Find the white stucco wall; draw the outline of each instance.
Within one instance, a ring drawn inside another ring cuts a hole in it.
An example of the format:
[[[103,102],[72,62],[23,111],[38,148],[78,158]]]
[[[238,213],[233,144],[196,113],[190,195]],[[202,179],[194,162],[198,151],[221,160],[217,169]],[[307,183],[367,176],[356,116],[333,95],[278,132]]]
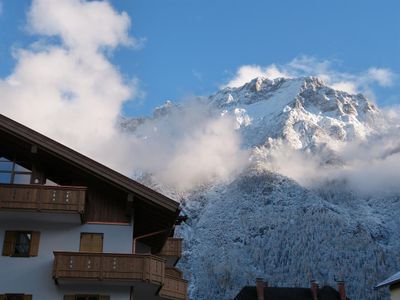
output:
[[[56,285],[52,278],[52,271],[54,258],[53,251],[79,251],[80,232],[95,232],[104,234],[103,247],[103,252],[120,253],[131,253],[132,245],[132,225],[108,225],[80,224],[79,219],[73,215],[20,213],[22,214],[0,212],[0,249],[2,249],[5,231],[12,230],[41,231],[39,253],[38,257],[10,257],[0,256],[0,294],[7,293],[18,293],[33,294],[33,300],[62,300],[64,294],[72,294],[87,293],[111,295],[111,300],[129,300],[130,287],[116,287],[112,285],[96,284],[89,286]]]
[[[392,288],[391,291],[391,300],[400,300],[400,288],[398,287],[394,288]]]

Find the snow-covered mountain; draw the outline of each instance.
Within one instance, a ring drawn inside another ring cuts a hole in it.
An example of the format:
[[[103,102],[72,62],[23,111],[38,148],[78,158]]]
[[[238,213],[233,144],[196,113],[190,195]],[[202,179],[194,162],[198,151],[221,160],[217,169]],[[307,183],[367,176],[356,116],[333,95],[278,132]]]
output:
[[[279,78],[274,80],[262,78],[257,78],[239,88],[227,88],[210,97],[210,102],[219,107],[225,113],[235,114],[238,128],[243,131],[243,135],[249,146],[258,146],[263,144],[270,138],[281,138],[289,143],[296,149],[312,149],[317,145],[339,141],[348,141],[358,138],[365,138],[374,128],[380,120],[379,110],[361,94],[353,95],[327,87],[320,79],[311,77],[288,79]]]
[[[385,291],[374,291],[372,286],[400,268],[400,243],[397,235],[400,230],[400,189],[389,192],[362,193],[353,187],[347,177],[343,177],[341,171],[354,170],[355,161],[360,165],[371,153],[360,155],[372,140],[382,139],[393,129],[382,112],[361,94],[353,95],[332,89],[316,78],[271,79],[257,78],[239,88],[226,88],[202,101],[215,116],[231,116],[236,121],[233,125],[241,137],[242,147],[249,150],[249,162],[244,169],[228,181],[219,181],[203,185],[186,193],[182,205],[190,220],[176,230],[184,239],[184,256],[179,265],[190,281],[190,299],[232,299],[244,285],[253,284],[256,277],[263,277],[273,286],[308,286],[310,279],[316,279],[322,284],[335,285],[334,280],[340,278],[346,281],[348,294],[351,299],[377,300],[386,297]],[[180,110],[182,106],[169,103],[157,109],[152,119],[124,120],[124,128],[141,133],[140,127],[147,122],[154,122]],[[399,144],[391,143],[389,148],[373,152],[381,159],[398,155]],[[151,176],[141,178],[144,182],[176,198],[176,191],[151,180]],[[347,148],[351,145],[357,145],[355,158],[350,158]]]
[[[228,185],[193,194],[185,204],[185,210],[190,219],[187,224],[179,228],[179,234],[184,237],[185,248],[184,257],[179,266],[189,276],[191,287],[191,299],[232,299],[242,286],[252,284],[257,277],[264,277],[271,286],[309,286],[309,279],[317,279],[322,285],[326,284],[335,285],[335,279],[345,278],[349,299],[384,299],[382,293],[374,292],[372,288],[380,280],[389,274],[395,272],[400,263],[398,238],[399,222],[397,218],[400,207],[399,197],[358,198],[350,193],[341,193],[331,187],[325,191],[329,196],[303,188],[291,180],[267,171],[249,170]]]

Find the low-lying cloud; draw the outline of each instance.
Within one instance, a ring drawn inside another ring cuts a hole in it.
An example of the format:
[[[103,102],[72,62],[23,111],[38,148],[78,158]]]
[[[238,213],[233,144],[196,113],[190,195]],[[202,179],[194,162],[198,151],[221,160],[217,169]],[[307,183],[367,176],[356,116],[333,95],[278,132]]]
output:
[[[239,134],[235,129],[235,120],[230,116],[223,116],[216,114],[204,103],[195,100],[185,101],[183,106],[171,107],[166,115],[160,117],[146,120],[134,133],[139,140],[132,149],[137,158],[135,166],[139,169],[155,175],[158,180],[179,190],[186,190],[190,188],[214,181],[227,180],[239,172],[248,162],[248,152],[241,149],[241,140]]]
[[[253,152],[253,159],[259,167],[274,171],[293,179],[304,187],[313,188],[324,185],[328,182],[338,182],[348,189],[363,194],[382,194],[399,193],[398,184],[400,180],[400,134],[399,130],[400,118],[400,112],[393,110],[387,111],[382,111],[387,122],[374,134],[363,140],[356,140],[352,142],[335,143],[334,152],[330,152],[334,161],[327,164],[327,155],[323,152],[312,153],[294,149],[291,145],[283,142],[277,141],[272,149],[256,148]]]

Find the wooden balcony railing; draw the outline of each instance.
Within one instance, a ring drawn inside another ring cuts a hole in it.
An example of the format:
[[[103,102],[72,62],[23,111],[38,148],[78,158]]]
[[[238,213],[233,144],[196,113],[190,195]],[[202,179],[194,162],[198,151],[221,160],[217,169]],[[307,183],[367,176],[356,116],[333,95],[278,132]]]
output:
[[[77,281],[82,280],[112,281],[116,283],[138,281],[151,283],[161,285],[164,283],[165,273],[165,259],[156,256],[143,254],[122,254],[100,253],[63,252],[54,252],[55,260],[54,259],[53,277],[57,283],[60,279],[73,280]]]
[[[158,255],[163,256],[167,256],[176,257],[178,260],[181,256],[182,248],[182,239],[169,237],[163,247],[160,253],[158,253]]]
[[[78,213],[82,215],[84,212],[85,207],[86,187],[55,186],[33,185],[28,185],[0,184],[0,209],[38,211],[55,212]]]
[[[165,279],[164,284],[161,289],[159,293],[159,296],[166,299],[177,300],[187,300],[188,298],[187,293],[188,283],[186,280],[169,275],[165,275]]]
[[[183,272],[177,268],[175,267],[166,267],[165,274],[170,276],[183,279]]]

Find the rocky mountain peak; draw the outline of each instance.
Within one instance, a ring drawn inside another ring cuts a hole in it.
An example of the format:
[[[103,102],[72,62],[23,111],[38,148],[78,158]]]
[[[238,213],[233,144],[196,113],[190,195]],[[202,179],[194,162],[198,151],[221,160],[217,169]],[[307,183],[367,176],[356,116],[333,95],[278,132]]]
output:
[[[348,177],[331,176],[343,169],[354,173],[354,166],[341,155],[340,146],[359,144],[368,148],[368,139],[382,133],[379,123],[384,117],[383,113],[362,94],[351,94],[334,89],[315,77],[297,78],[256,78],[240,87],[222,89],[201,103],[206,104],[204,117],[214,119],[226,114],[236,120],[235,129],[243,143],[242,147],[247,150],[249,165],[226,181],[212,180],[185,193],[182,207],[189,220],[176,229],[176,234],[184,238],[184,251],[179,266],[189,278],[191,299],[232,299],[242,286],[249,284],[257,277],[264,277],[275,286],[307,286],[309,274],[323,282],[331,283],[339,276],[344,276],[349,299],[377,300],[386,297],[384,292],[371,290],[372,286],[393,271],[398,271],[400,243],[398,243],[400,199],[399,193],[384,195],[377,194],[369,195],[357,194],[358,190],[349,190]],[[169,127],[168,122],[180,123],[189,104],[176,105],[169,102],[156,109],[152,117],[125,121],[125,126],[143,137],[157,128]],[[160,191],[177,199],[181,194],[147,177],[147,183]],[[305,185],[299,179],[318,176],[318,185]],[[398,147],[391,147],[384,154],[390,157],[398,152]],[[189,125],[193,116],[203,118],[196,109],[189,119]],[[181,127],[174,128],[173,137],[181,132]],[[198,147],[198,140],[191,140],[190,146]],[[364,159],[356,150],[357,163]],[[329,169],[330,173],[319,173],[320,169]],[[361,183],[367,185],[375,184],[371,181]],[[288,169],[298,174],[283,172]],[[192,156],[196,161],[197,150]],[[155,135],[158,140],[162,135]]]
[[[194,191],[188,196],[183,206],[189,218],[188,223],[178,229],[178,234],[184,237],[187,244],[180,266],[191,274],[190,296],[194,299],[232,299],[240,288],[261,275],[276,286],[308,286],[307,273],[324,282],[332,282],[339,276],[345,276],[347,293],[351,299],[377,300],[385,297],[384,293],[371,291],[372,286],[391,272],[398,271],[399,260],[397,254],[400,244],[396,238],[400,224],[393,214],[400,206],[398,193],[386,198],[382,195],[362,195],[347,189],[346,179],[327,176],[320,179],[318,187],[302,185],[281,175],[283,169],[296,173],[301,163],[300,176],[305,177],[319,169],[339,170],[353,167],[341,156],[340,147],[364,142],[381,132],[380,122],[384,117],[380,110],[362,94],[353,94],[333,89],[315,76],[289,79],[283,78],[274,79],[256,78],[239,88],[226,88],[209,97],[209,102],[220,114],[233,116],[236,121],[236,128],[243,140],[243,147],[251,150],[250,158],[252,165],[229,182]]]
[[[271,79],[258,77],[238,88],[226,88],[209,97],[210,103],[224,113],[234,115],[237,121],[237,128],[242,131],[245,144],[256,146],[265,143],[268,137],[276,139],[280,138],[284,139],[297,149],[307,149],[321,143],[325,144],[330,141],[345,141],[364,138],[374,131],[374,127],[380,117],[379,110],[362,94],[352,94],[334,89],[326,85],[321,79],[314,77],[286,78]]]

